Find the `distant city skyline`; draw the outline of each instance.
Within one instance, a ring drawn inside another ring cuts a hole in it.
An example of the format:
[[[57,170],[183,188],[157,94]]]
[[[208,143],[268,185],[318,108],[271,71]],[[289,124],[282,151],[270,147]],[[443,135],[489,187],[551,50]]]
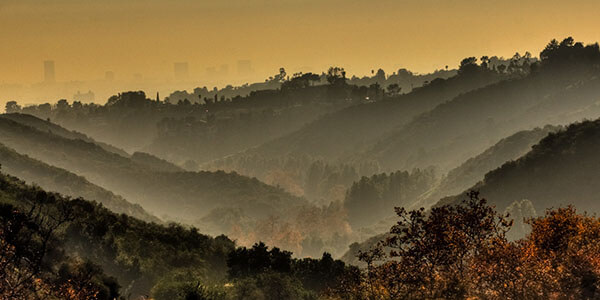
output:
[[[51,60],[47,60],[45,61],[44,62],[44,82],[47,83],[54,83],[56,82],[55,71],[55,62]]]
[[[93,90],[100,102],[105,93],[98,90],[107,88],[132,90],[155,85],[155,90],[201,86],[213,87],[263,81],[284,66],[289,74],[301,71],[323,72],[330,66],[343,66],[349,74],[363,76],[381,67],[389,74],[402,67],[418,73],[428,73],[446,66],[457,67],[461,59],[470,56],[494,55],[507,57],[528,51],[535,55],[553,38],[561,39],[571,35],[578,41],[593,43],[600,40],[600,19],[596,16],[600,8],[600,1],[590,0],[557,1],[553,0],[497,1],[457,0],[450,1],[430,0],[353,0],[349,1],[335,0],[241,0],[219,1],[160,0],[96,1],[61,0],[2,0],[0,4],[0,66],[0,102],[17,96],[31,101],[50,96],[26,91],[29,86],[47,82],[67,83],[72,89]],[[178,61],[187,63],[187,75],[176,78],[174,66]],[[48,74],[39,67],[45,61],[53,61],[53,67],[48,67]],[[102,82],[113,82],[105,87]],[[92,83],[101,87],[86,86]]]
[[[130,78],[136,73],[143,74],[143,78],[168,79],[173,73],[173,62],[188,61],[191,79],[209,82],[204,71],[207,67],[224,65],[236,66],[238,60],[250,59],[255,72],[246,80],[230,69],[228,82],[258,81],[275,73],[280,66],[295,70],[306,65],[320,71],[332,65],[342,66],[352,74],[368,74],[372,68],[391,70],[403,67],[423,74],[448,65],[453,68],[463,57],[488,55],[511,56],[516,51],[537,54],[550,39],[571,36],[578,40],[592,42],[600,40],[600,19],[596,16],[600,8],[600,1],[590,0],[556,1],[552,0],[498,1],[457,0],[451,1],[427,0],[356,0],[294,1],[237,0],[225,1],[152,0],[146,1],[4,0],[0,4],[0,35],[4,41],[0,47],[0,83],[29,84],[42,81],[39,71],[39,61],[51,59],[56,62],[59,81],[94,80],[103,78],[106,70],[112,70],[118,79]],[[214,84],[225,84],[225,80],[220,80]]]

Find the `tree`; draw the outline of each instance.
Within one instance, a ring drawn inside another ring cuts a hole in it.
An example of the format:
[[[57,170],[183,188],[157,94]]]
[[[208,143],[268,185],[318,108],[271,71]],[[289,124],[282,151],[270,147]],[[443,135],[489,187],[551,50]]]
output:
[[[481,67],[482,67],[486,69],[490,66],[489,65],[490,60],[488,56],[483,56],[479,59],[481,60]]]
[[[254,244],[252,248],[248,249],[245,247],[239,248],[229,254],[227,261],[227,264],[229,269],[228,273],[231,278],[251,276],[267,271],[271,271],[285,273],[289,273],[291,270],[292,259],[291,258],[292,253],[287,251],[283,251],[276,247],[275,247],[270,250],[268,248],[263,242]]]
[[[387,87],[388,93],[391,96],[395,96],[399,94],[400,94],[401,88],[398,83],[392,83]]]
[[[392,227],[385,240],[369,251],[359,253],[359,258],[368,265],[358,281],[347,281],[334,289],[335,299],[598,299],[600,292],[600,218],[579,213],[571,206],[549,210],[543,216],[526,220],[532,230],[525,238],[510,242],[505,235],[512,225],[508,215],[500,215],[480,197],[477,192],[470,191],[467,199],[459,205],[437,207],[426,213],[423,209],[409,212],[401,208],[396,209],[400,220]]]
[[[386,239],[370,251],[359,253],[359,258],[369,266],[360,284],[349,288],[356,299],[463,299],[468,297],[479,274],[472,271],[472,264],[492,241],[506,241],[505,235],[512,224],[504,216],[497,214],[477,192],[468,192],[468,199],[463,201],[461,205],[436,207],[427,213],[423,209],[407,211],[403,208],[396,208],[399,221],[391,229]]]
[[[18,208],[7,204],[0,204],[0,269],[0,299],[37,299],[42,296],[61,299],[114,299],[119,296],[118,291],[119,287],[115,279],[104,275],[102,269],[88,261],[83,261],[71,259],[62,254],[62,244],[56,233],[75,218],[73,209],[67,203],[57,200],[55,196],[38,190],[28,209],[22,211]],[[22,195],[26,198],[34,195]]]
[[[14,101],[8,101],[6,104],[5,108],[5,112],[8,113],[19,113],[21,110],[21,106],[16,103],[18,102]]]
[[[376,72],[375,76],[374,76],[377,83],[382,84],[384,83],[386,79],[386,75],[384,70],[382,69],[378,69],[377,74]]]
[[[58,101],[56,107],[59,110],[65,110],[71,107],[66,99],[62,99]]]
[[[337,67],[330,67],[328,70],[326,77],[328,82],[332,85],[336,85],[345,84],[346,82],[346,73],[344,69],[345,68]]]
[[[470,74],[476,71],[477,71],[478,67],[477,62],[477,58],[473,57],[470,57],[463,59],[460,64],[458,72],[460,74]]]

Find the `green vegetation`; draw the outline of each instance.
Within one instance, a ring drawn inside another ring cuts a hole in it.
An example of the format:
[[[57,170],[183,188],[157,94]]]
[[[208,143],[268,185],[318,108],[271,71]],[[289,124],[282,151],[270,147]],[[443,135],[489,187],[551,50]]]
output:
[[[411,172],[403,171],[394,172],[387,175],[385,173],[368,177],[363,177],[349,188],[344,203],[349,215],[350,224],[356,228],[369,226],[387,217],[392,216],[394,207],[404,207],[413,203],[418,196],[430,189],[435,181],[435,177],[432,170],[422,170],[416,169]]]
[[[196,88],[192,93],[177,91],[164,100],[147,98],[143,92],[127,92],[111,97],[105,105],[87,104],[76,101],[72,103],[62,99],[54,105],[46,104],[21,107],[15,102],[9,102],[6,107],[7,112],[30,114],[43,119],[50,119],[58,124],[84,132],[100,140],[107,141],[133,152],[140,149],[181,164],[190,161],[202,163],[247,149],[296,130],[323,115],[360,103],[377,101],[390,96],[396,96],[402,91],[411,91],[413,86],[420,86],[437,78],[446,78],[453,75],[456,71],[441,71],[424,75],[415,75],[405,70],[399,70],[397,74],[386,76],[382,70],[372,77],[356,78],[346,78],[342,68],[332,66],[330,74],[299,73],[288,76],[283,68],[264,83],[235,87],[229,86],[220,90],[203,88]]]
[[[436,166],[443,172],[455,167],[461,162],[482,151],[500,139],[520,130],[536,127],[542,127],[550,123],[558,125],[571,123],[586,117],[596,117],[598,112],[596,102],[596,96],[600,91],[600,80],[598,76],[600,61],[600,51],[597,44],[585,46],[569,38],[560,43],[551,42],[542,53],[540,62],[525,68],[532,70],[521,77],[501,82],[463,94],[419,116],[412,121],[381,140],[364,154],[367,158],[376,160],[393,170],[420,167]]]
[[[145,159],[143,154],[136,154],[130,158],[111,153],[94,144],[79,140],[68,139],[5,119],[0,118],[0,137],[5,145],[38,160],[83,176],[92,183],[107,189],[143,206],[147,210],[166,220],[172,220],[196,226],[211,234],[227,234],[243,245],[251,245],[259,240],[291,250],[302,256],[319,255],[325,250],[337,255],[344,252],[352,233],[347,224],[347,218],[342,205],[335,203],[319,206],[313,205],[302,198],[290,195],[279,188],[267,185],[255,179],[221,171],[213,172],[174,172],[156,171],[166,163],[152,159]]]
[[[360,280],[346,282],[335,287],[331,293],[331,299],[533,299],[593,299],[598,297],[598,290],[600,271],[596,262],[599,254],[600,219],[586,214],[580,214],[571,206],[547,211],[544,216],[526,220],[533,230],[524,239],[511,242],[505,237],[512,224],[507,217],[498,213],[476,192],[470,191],[467,199],[456,205],[446,205],[435,208],[428,212],[421,210],[407,211],[401,208],[396,209],[398,221],[390,230],[387,238],[369,251],[360,253],[360,259],[368,265],[361,275]]]
[[[345,300],[380,299],[597,299],[600,291],[600,219],[574,209],[598,213],[600,154],[600,46],[580,44],[569,38],[549,43],[537,59],[517,54],[507,61],[497,57],[465,58],[457,71],[443,71],[421,76],[402,70],[388,77],[381,69],[371,77],[349,79],[344,68],[332,66],[325,74],[287,74],[283,68],[263,84],[175,92],[166,99],[148,99],[143,92],[127,92],[111,97],[105,105],[65,101],[22,108],[14,102],[7,103],[8,114],[0,116],[0,162],[4,171],[20,178],[0,175],[0,299],[128,299],[143,296],[152,299],[252,299]],[[51,123],[50,119],[125,148],[128,152]],[[411,82],[423,82],[422,87],[406,87]]]
[[[244,209],[248,213],[266,215],[280,207],[281,203],[302,205],[302,200],[291,196],[278,189],[263,184],[256,180],[240,176],[234,173],[214,172],[160,172],[144,164],[137,163],[131,159],[105,151],[99,146],[80,140],[71,140],[0,118],[0,136],[5,145],[39,160],[84,176],[92,182],[119,194],[137,203],[143,203],[145,207],[151,211],[158,211],[164,214],[190,219],[196,218],[216,207],[235,205]]]
[[[160,222],[159,219],[145,211],[140,205],[133,204],[107,190],[91,183],[84,178],[60,168],[54,167],[16,152],[0,144],[0,161],[3,171],[18,177],[27,182],[38,185],[45,190],[57,192],[73,198],[83,198],[98,202],[115,213],[126,214],[148,222]]]
[[[48,120],[43,120],[28,114],[13,113],[1,114],[0,118],[2,118],[14,121],[18,123],[32,127],[40,131],[47,132],[69,139],[80,140],[96,144],[103,148],[105,150],[123,156],[128,156],[127,152],[115,147],[95,140],[81,133],[68,130]]]
[[[532,203],[536,211],[543,211],[549,207],[557,207],[570,204],[584,211],[597,212],[598,208],[596,201],[599,187],[593,182],[598,175],[598,168],[600,161],[597,154],[600,149],[600,120],[596,120],[572,124],[563,130],[548,135],[537,144],[524,156],[514,161],[509,161],[498,168],[486,174],[482,181],[472,187],[490,197],[499,210],[503,210],[515,202],[526,199]],[[446,203],[455,203],[458,197],[449,197],[442,200],[438,205]]]
[[[254,296],[259,294],[266,298],[251,297],[247,299],[280,299],[275,295],[319,295],[343,277],[358,272],[325,254],[322,259],[292,259],[292,253],[274,248],[270,250],[263,244],[258,244],[250,249],[242,248],[235,249],[234,243],[225,236],[213,238],[201,234],[194,228],[189,229],[175,224],[167,226],[144,222],[125,215],[117,215],[98,205],[81,199],[73,200],[29,186],[15,178],[0,174],[0,200],[2,207],[0,215],[0,263],[5,271],[0,277],[23,288],[16,290],[4,285],[0,287],[0,296],[26,298],[36,294],[46,293],[57,299],[112,299],[119,295],[147,295],[151,293],[157,299],[189,299],[190,295],[203,295],[213,299],[234,299],[238,293],[252,292]],[[17,276],[26,271],[30,273],[24,278]],[[248,274],[257,275],[253,279],[248,278]],[[256,285],[246,285],[251,280]]]
[[[482,179],[486,173],[499,167],[506,162],[517,159],[527,153],[537,143],[549,133],[557,130],[560,128],[548,125],[543,128],[537,128],[530,130],[520,131],[506,138],[502,139],[498,142],[478,155],[467,160],[459,166],[449,171],[434,188],[423,195],[414,203],[409,207],[430,207],[443,197],[452,196],[466,190]]]
[[[82,259],[101,265],[106,273],[116,278],[124,290],[122,294],[146,294],[154,283],[171,270],[182,268],[210,269],[212,278],[226,275],[226,256],[234,247],[234,243],[225,237],[212,238],[198,233],[196,229],[187,229],[175,224],[167,226],[144,222],[124,215],[117,215],[96,204],[79,199],[72,200],[64,198],[57,194],[48,193],[38,188],[28,186],[14,178],[0,175],[1,200],[12,208],[2,209],[6,217],[14,217],[10,212],[15,209],[24,212],[34,211],[26,215],[54,229],[51,233],[40,228],[40,232],[49,234],[48,239],[55,240],[57,244],[47,248],[45,253],[36,252],[39,259],[48,259],[55,261],[49,251]],[[7,219],[4,223],[3,231],[12,230]],[[3,235],[7,243],[14,243],[11,239]],[[54,224],[55,220],[63,220],[58,224]]]

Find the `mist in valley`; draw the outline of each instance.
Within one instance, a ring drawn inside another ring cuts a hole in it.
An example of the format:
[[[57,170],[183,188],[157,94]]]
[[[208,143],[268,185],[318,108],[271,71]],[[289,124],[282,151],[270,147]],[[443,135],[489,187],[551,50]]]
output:
[[[1,26],[23,31],[22,35],[0,30],[20,52],[0,50],[0,60],[8,67],[0,73],[0,176],[0,299],[332,299],[595,299],[600,297],[600,197],[600,47],[588,13],[600,9],[596,2],[582,0],[569,23],[560,18],[541,30],[541,22],[574,5],[526,1],[520,13],[507,9],[513,1],[501,1],[484,11],[474,11],[467,0],[455,4],[409,1],[404,6],[386,1],[280,1],[233,1],[225,3],[162,0],[91,3],[30,1],[26,3],[9,1],[0,5]],[[110,65],[121,74],[136,72],[131,78],[118,77],[109,69],[100,80],[93,76]],[[43,61],[43,81],[25,58]],[[478,35],[475,24],[504,32]],[[423,25],[422,36],[409,41],[405,34],[418,34],[417,23]],[[23,58],[23,69],[18,71],[11,57]],[[107,34],[94,31],[101,19]],[[516,22],[531,30],[527,35],[514,26]],[[40,37],[38,50],[26,46]],[[46,34],[33,30],[49,23]],[[29,25],[14,16],[34,19]],[[75,31],[60,35],[62,27]],[[467,29],[467,37],[453,32]]]

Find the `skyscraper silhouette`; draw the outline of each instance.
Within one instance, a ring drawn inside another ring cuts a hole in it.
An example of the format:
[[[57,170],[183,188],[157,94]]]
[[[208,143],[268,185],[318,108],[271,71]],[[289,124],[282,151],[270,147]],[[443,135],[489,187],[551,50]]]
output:
[[[248,75],[252,73],[253,71],[252,67],[251,62],[250,60],[238,60],[237,65],[237,70],[239,75]]]
[[[174,63],[174,71],[175,79],[178,80],[187,80],[189,76],[189,67],[187,62],[176,62],[178,63]]]
[[[44,82],[47,83],[54,83],[55,81],[55,62],[51,60],[46,60],[48,61],[44,61]]]

